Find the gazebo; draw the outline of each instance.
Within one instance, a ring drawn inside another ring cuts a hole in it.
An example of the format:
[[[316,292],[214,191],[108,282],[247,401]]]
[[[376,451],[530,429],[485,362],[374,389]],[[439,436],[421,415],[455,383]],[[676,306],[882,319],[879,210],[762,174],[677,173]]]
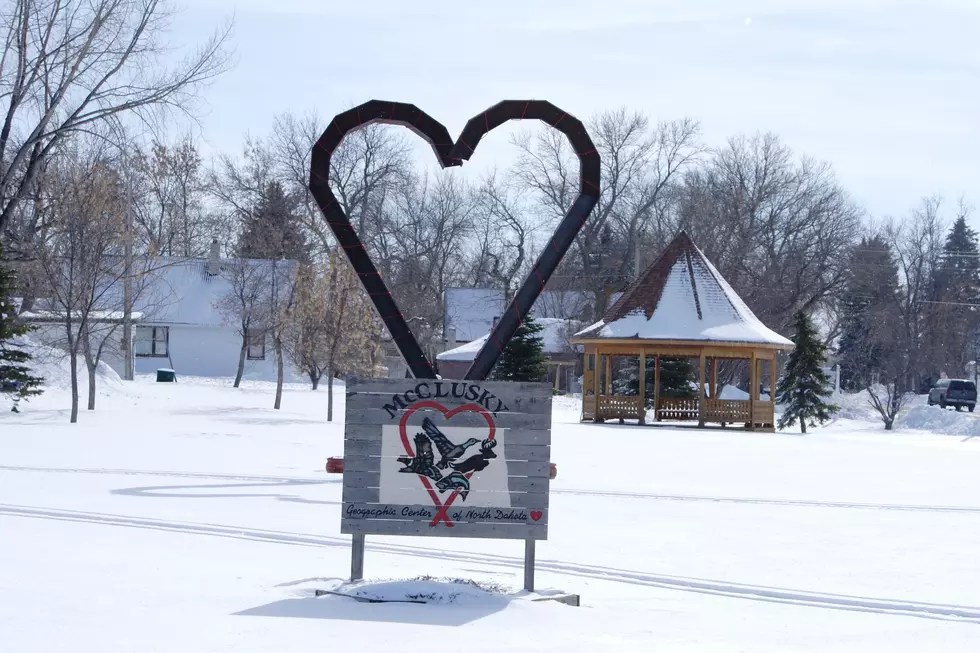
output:
[[[575,334],[570,343],[584,345],[583,405],[582,419],[596,421],[635,419],[644,425],[647,415],[648,384],[652,382],[654,420],[695,420],[698,425],[744,423],[747,429],[774,431],[774,390],[777,352],[793,349],[793,342],[764,326],[683,230],[598,322]],[[661,359],[697,359],[697,385],[692,397],[661,397]],[[737,398],[719,396],[718,361],[743,360],[748,362],[748,393],[735,393]],[[626,358],[631,364],[638,358],[638,387],[637,391],[613,393],[613,360]],[[768,367],[769,397],[760,397],[763,362]],[[648,359],[654,359],[652,380],[647,378]]]

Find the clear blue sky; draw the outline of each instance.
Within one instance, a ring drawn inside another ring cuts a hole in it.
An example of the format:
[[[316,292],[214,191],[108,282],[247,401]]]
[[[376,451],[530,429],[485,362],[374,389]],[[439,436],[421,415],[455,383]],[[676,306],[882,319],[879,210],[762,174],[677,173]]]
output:
[[[316,110],[325,117],[372,98],[416,103],[457,133],[468,118],[501,99],[545,98],[583,119],[597,110],[625,105],[662,120],[689,116],[701,121],[708,144],[719,144],[734,133],[772,130],[794,149],[830,161],[854,197],[876,215],[905,213],[923,194],[942,193],[951,204],[963,193],[980,208],[980,0],[496,0],[489,2],[414,0],[184,0],[173,41],[177,43],[197,41],[224,18],[234,14],[237,67],[209,88],[202,133],[210,148],[236,152],[246,131],[264,135],[277,112]],[[507,156],[503,146],[487,155]]]

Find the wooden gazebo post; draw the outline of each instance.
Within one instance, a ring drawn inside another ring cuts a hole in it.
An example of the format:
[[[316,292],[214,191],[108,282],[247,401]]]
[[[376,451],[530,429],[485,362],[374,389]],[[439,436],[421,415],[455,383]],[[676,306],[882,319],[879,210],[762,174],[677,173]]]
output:
[[[758,393],[757,362],[755,349],[753,349],[750,357],[749,376],[749,417],[748,430],[755,430],[755,404]]]
[[[598,344],[595,349],[594,368],[594,395],[593,418],[593,423],[598,423],[602,421],[599,410],[599,398],[601,386],[600,382],[601,372],[601,348]]]
[[[699,371],[698,369],[699,379],[698,406],[698,426],[702,428],[705,424],[705,368],[706,360],[703,347],[701,347],[699,357]]]
[[[654,395],[654,401],[655,421],[660,421],[659,410],[660,379],[660,356],[659,353],[655,355]]]
[[[639,408],[638,423],[641,425],[645,424],[645,379],[646,357],[645,349],[641,348],[639,358]]]

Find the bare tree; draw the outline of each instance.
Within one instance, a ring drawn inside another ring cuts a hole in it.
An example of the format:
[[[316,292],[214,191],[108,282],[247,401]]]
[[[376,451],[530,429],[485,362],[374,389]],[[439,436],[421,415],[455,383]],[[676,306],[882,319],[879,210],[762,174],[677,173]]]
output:
[[[835,178],[829,165],[804,157],[797,157],[771,133],[756,136],[734,138],[711,158],[707,166],[687,173],[678,194],[678,226],[687,230],[729,282],[763,321],[782,331],[789,328],[796,310],[811,310],[839,290],[844,279],[845,261],[860,228],[861,213]]]
[[[326,337],[323,345],[326,358],[328,389],[328,421],[333,421],[333,379],[339,376],[374,371],[380,339],[380,330],[373,306],[364,292],[356,273],[342,254],[333,249],[330,254],[325,322],[328,328],[323,332]]]
[[[645,115],[622,108],[592,116],[589,128],[601,157],[602,167],[602,193],[592,214],[573,245],[573,259],[562,267],[560,274],[576,276],[581,287],[593,292],[595,317],[605,312],[612,289],[621,290],[634,276],[635,250],[642,234],[656,242],[666,242],[673,229],[670,219],[671,192],[680,174],[696,163],[703,152],[698,123],[688,120],[659,122],[653,128]],[[535,136],[525,132],[514,140],[520,154],[513,171],[518,182],[536,197],[544,223],[552,223],[564,215],[578,192],[578,163],[563,135],[552,129]]]
[[[285,340],[291,323],[296,293],[296,267],[292,262],[273,259],[269,261],[270,269],[266,297],[267,305],[267,331],[272,340],[276,359],[276,391],[274,405],[275,410],[281,409],[284,378],[285,354]]]
[[[77,368],[79,353],[89,362],[89,408],[94,408],[95,374],[98,358],[116,326],[112,319],[113,306],[126,271],[120,256],[124,230],[123,219],[125,208],[120,178],[105,157],[105,150],[97,145],[87,150],[84,143],[75,148],[60,160],[52,180],[59,182],[59,192],[53,196],[56,221],[35,255],[44,272],[46,289],[50,292],[50,311],[61,321],[70,362],[72,398],[71,423],[77,422],[79,395]]]
[[[237,258],[230,261],[222,272],[230,283],[230,289],[218,302],[216,308],[222,315],[226,323],[234,325],[237,333],[241,339],[240,354],[234,384],[235,389],[240,386],[244,372],[248,348],[253,339],[265,337],[265,328],[268,321],[266,317],[267,306],[264,299],[269,280],[269,271],[264,262]]]
[[[949,225],[940,217],[941,201],[938,197],[923,198],[920,206],[903,219],[890,221],[884,231],[889,240],[899,269],[900,281],[904,291],[900,298],[899,307],[902,323],[902,347],[910,354],[909,369],[912,376],[906,382],[911,390],[919,387],[930,378],[931,373],[940,369],[939,360],[934,354],[934,347],[926,337],[929,321],[935,312],[931,300],[934,294],[933,281],[941,260],[944,238]]]
[[[194,143],[188,135],[173,144],[154,142],[148,151],[137,150],[131,158],[129,181],[133,186],[133,206],[137,238],[146,254],[186,258],[206,256],[211,238],[217,236],[228,237],[226,225],[222,224],[221,216],[207,210],[204,178],[201,158]]]
[[[30,195],[33,180],[62,141],[70,135],[90,129],[109,120],[131,116],[147,123],[179,111],[190,115],[198,89],[229,67],[224,48],[230,26],[216,32],[204,45],[180,63],[167,65],[172,56],[164,41],[170,18],[169,4],[160,0],[11,0],[2,11],[1,22],[6,27],[3,56],[0,61],[0,93],[6,102],[0,136],[0,230],[4,229],[20,203]]]
[[[475,259],[472,265],[472,282],[478,287],[492,286],[503,290],[505,302],[509,302],[529,269],[535,247],[532,238],[535,226],[527,208],[522,189],[515,184],[498,180],[498,174],[494,171],[488,174],[476,191],[474,222],[479,226],[472,229],[477,235],[475,246]]]
[[[473,204],[472,195],[461,180],[453,176],[442,176],[433,181],[426,175],[405,183],[399,187],[394,203],[383,215],[376,243],[376,257],[377,265],[424,348],[443,324],[444,308],[441,299],[446,289],[459,284],[466,278],[466,241],[472,229]]]
[[[911,397],[911,393],[907,391],[903,377],[897,376],[876,385],[872,385],[867,388],[870,403],[879,413],[884,424],[885,430],[892,430],[896,417]]]

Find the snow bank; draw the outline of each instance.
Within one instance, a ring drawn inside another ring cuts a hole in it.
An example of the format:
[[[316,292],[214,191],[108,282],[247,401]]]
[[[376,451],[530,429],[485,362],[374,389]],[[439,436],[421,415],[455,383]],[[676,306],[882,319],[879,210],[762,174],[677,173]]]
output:
[[[32,358],[30,365],[33,375],[44,377],[44,391],[59,390],[70,390],[71,384],[69,355],[63,350],[39,343],[28,336],[24,340],[24,350],[31,354]],[[97,368],[96,375],[97,389],[101,392],[122,390],[123,382],[115,371],[104,362],[100,362]],[[76,368],[81,389],[87,388],[87,370],[84,359],[80,355]]]
[[[335,593],[372,601],[395,602],[415,602],[440,605],[455,605],[476,604],[490,602],[506,602],[510,600],[509,589],[495,583],[482,583],[468,579],[454,578],[434,578],[427,575],[410,580],[390,580],[347,582],[335,586],[329,590]]]
[[[932,433],[965,436],[980,436],[980,418],[969,413],[920,404],[914,406],[905,414],[899,418],[898,425],[903,428],[928,431]]]

